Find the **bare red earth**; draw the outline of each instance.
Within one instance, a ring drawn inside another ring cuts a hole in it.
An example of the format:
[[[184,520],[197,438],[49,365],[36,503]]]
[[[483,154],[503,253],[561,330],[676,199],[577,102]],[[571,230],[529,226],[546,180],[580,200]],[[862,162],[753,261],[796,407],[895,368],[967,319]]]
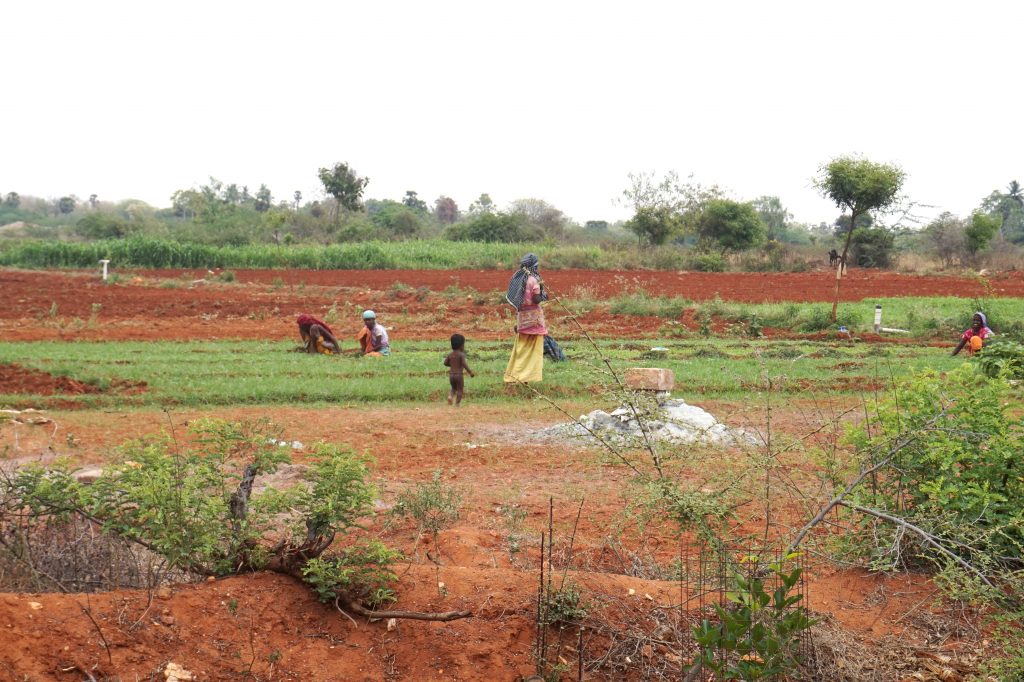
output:
[[[502,305],[499,293],[505,289],[508,273],[497,271],[354,271],[236,270],[237,283],[220,283],[203,271],[143,271],[125,275],[115,284],[105,284],[93,273],[0,270],[0,340],[88,339],[93,340],[178,340],[240,338],[295,338],[295,319],[302,311],[323,315],[332,307],[347,318],[353,335],[359,326],[358,312],[371,306],[391,327],[399,315],[412,321],[396,330],[396,337],[411,339],[444,338],[457,328],[479,339],[507,338],[512,324],[508,306]],[[545,273],[553,294],[564,297],[569,309],[577,298],[604,298],[639,289],[652,295],[681,296],[698,302],[719,296],[726,301],[831,301],[834,283],[831,272],[787,273],[696,273],[558,270]],[[861,270],[852,272],[842,281],[842,300],[854,301],[872,297],[924,295],[980,296],[987,293],[978,280],[947,277],[927,277]],[[580,318],[593,333],[618,335],[625,325],[654,333],[660,324],[637,324],[637,319],[593,311]],[[991,277],[989,295],[1024,296],[1024,277],[1019,273],[1000,273]],[[558,317],[567,311],[554,301],[548,305],[548,316]],[[684,314],[681,323],[695,324]]]
[[[799,302],[832,301],[834,288],[834,270],[797,273],[715,273],[644,271],[603,271],[566,269],[544,271],[545,282],[554,296],[567,296],[577,289],[587,290],[599,297],[606,298],[631,290],[643,290],[655,295],[677,296],[696,301],[712,299],[717,295],[726,301],[749,302]],[[436,292],[452,286],[482,291],[505,290],[510,273],[496,270],[416,270],[370,271],[336,270],[315,271],[303,270],[234,270],[237,281],[270,284],[276,282],[333,287],[385,290],[398,281],[413,287],[425,286]],[[857,301],[870,297],[921,296],[977,296],[986,291],[978,280],[954,277],[909,275],[879,270],[851,270],[842,280],[841,301]],[[1003,296],[1024,296],[1024,273],[1011,272],[994,274],[990,279],[993,294]],[[157,270],[144,272],[149,277],[205,276],[203,271]]]
[[[0,393],[45,395],[99,393],[99,388],[67,377],[57,377],[41,371],[21,367],[16,364],[0,364]]]
[[[471,397],[463,407],[334,406],[320,409],[280,406],[163,413],[155,410],[51,411],[54,423],[38,426],[0,422],[0,450],[12,465],[67,457],[80,464],[104,463],[122,441],[169,429],[183,435],[190,420],[210,415],[230,419],[269,417],[284,428],[284,438],[309,444],[323,440],[371,452],[384,508],[407,483],[428,481],[435,470],[464,493],[459,520],[440,534],[439,566],[426,556],[431,544],[418,536],[412,522],[377,519],[368,527],[410,558],[399,566],[398,608],[426,610],[470,609],[474,618],[450,623],[403,622],[391,632],[384,622],[353,624],[331,606],[318,604],[306,588],[282,576],[256,575],[177,587],[164,596],[124,590],[92,595],[0,594],[0,681],[162,680],[171,660],[194,673],[197,680],[520,680],[533,672],[538,536],[547,530],[548,499],[555,497],[555,534],[563,542],[571,535],[578,504],[583,499],[571,573],[599,603],[676,613],[679,584],[625,577],[624,547],[636,545],[640,531],[620,515],[632,500],[626,471],[603,462],[596,453],[563,444],[523,442],[523,434],[566,419],[538,404],[525,413],[498,406],[474,405]],[[296,313],[337,309],[341,320],[371,306],[384,318],[409,320],[396,334],[403,338],[443,338],[455,327],[474,330],[474,339],[507,336],[511,322],[496,293],[504,289],[508,273],[489,271],[360,272],[236,271],[237,283],[189,283],[207,273],[139,272],[107,286],[93,274],[0,270],[0,340],[294,338]],[[809,588],[811,605],[863,641],[956,649],[956,636],[943,633],[938,641],[930,600],[936,589],[924,576],[885,577],[815,566]],[[725,274],[552,271],[544,273],[555,294],[603,298],[639,288],[654,294],[744,301],[831,300],[831,272],[788,274]],[[842,283],[846,301],[881,296],[985,293],[974,280],[855,271]],[[78,391],[58,378],[0,365],[0,392]],[[795,440],[823,425],[807,421],[821,406],[796,403],[772,409],[773,428]],[[747,405],[700,403],[723,421],[740,428],[764,423]],[[654,528],[644,543],[666,565],[681,549],[670,529]],[[611,335],[638,320],[594,312],[584,317],[588,328]],[[522,552],[510,553],[507,508],[524,510]],[[1024,280],[1016,273],[992,278],[995,295],[1024,296]],[[786,498],[775,512],[796,524],[807,512],[798,502]],[[640,667],[627,676],[590,671],[586,679],[640,679]],[[655,648],[638,656],[665,657],[672,652]],[[608,405],[571,405],[577,413]],[[764,522],[753,516],[744,520],[753,528]],[[308,455],[301,449],[292,456],[299,463]]]
[[[402,622],[390,633],[384,622],[353,624],[330,605],[318,604],[309,589],[282,575],[253,575],[177,587],[163,596],[128,590],[89,595],[0,594],[0,680],[84,680],[76,666],[102,676],[163,680],[163,669],[170,660],[195,673],[200,680],[339,680],[521,680],[532,673],[539,535],[547,530],[548,499],[555,498],[555,532],[560,553],[573,531],[579,500],[584,501],[575,539],[573,578],[598,607],[609,604],[617,614],[659,606],[672,615],[680,600],[680,583],[626,577],[620,552],[636,539],[634,526],[619,527],[629,475],[620,468],[601,465],[593,453],[562,445],[516,445],[519,435],[560,420],[557,414],[523,421],[504,408],[469,404],[457,411],[443,406],[409,409],[387,407],[308,409],[288,407],[219,409],[218,417],[237,419],[270,416],[285,428],[285,439],[320,440],[369,447],[376,460],[373,477],[383,485],[382,499],[389,505],[404,484],[428,480],[435,470],[464,494],[459,521],[440,533],[438,565],[426,557],[433,543],[417,536],[413,523],[379,518],[368,527],[410,558],[397,565],[399,608],[427,611],[469,609],[473,618],[448,623]],[[858,570],[837,571],[819,566],[809,584],[810,604],[857,637],[875,644],[894,640],[927,649],[931,643],[929,596],[936,590],[923,575],[877,576]],[[103,414],[84,412],[50,413],[64,433],[74,434],[74,450],[52,440],[52,425],[20,428],[20,452],[40,452],[31,460],[52,460],[51,447],[82,462],[103,461],[117,443],[171,427],[183,435],[190,420],[209,414],[198,410],[167,415],[154,411]],[[510,555],[503,504],[524,510],[522,552]],[[647,548],[667,564],[681,550],[670,534],[650,536]],[[629,675],[589,671],[586,680],[642,679],[639,666]],[[778,429],[795,429],[796,419],[784,413],[776,417]],[[10,430],[0,429],[0,448],[15,444]],[[729,404],[705,405],[718,415],[731,414]],[[564,659],[575,663],[574,648],[563,650]],[[672,652],[658,647],[650,655],[663,658]],[[100,632],[110,645],[109,659]]]

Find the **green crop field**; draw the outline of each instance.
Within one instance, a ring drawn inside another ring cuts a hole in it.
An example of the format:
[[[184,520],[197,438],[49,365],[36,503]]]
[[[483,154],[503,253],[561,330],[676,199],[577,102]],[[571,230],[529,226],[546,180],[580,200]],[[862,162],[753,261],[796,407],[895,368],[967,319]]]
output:
[[[0,363],[12,363],[81,381],[99,391],[72,396],[0,395],[0,406],[44,406],[72,401],[83,407],[275,405],[279,404],[420,403],[442,400],[448,391],[443,358],[447,350],[442,342],[404,342],[387,358],[311,356],[293,351],[293,343],[217,341],[213,342],[154,342],[0,343]],[[618,372],[634,366],[658,366],[674,370],[678,395],[688,399],[740,399],[762,388],[770,377],[773,389],[784,394],[873,391],[888,385],[890,379],[924,367],[946,370],[964,363],[965,358],[950,358],[948,349],[912,344],[886,345],[857,343],[693,338],[689,339],[646,339],[642,342],[598,341],[598,347]],[[569,339],[563,345],[571,360],[562,364],[546,361],[544,381],[536,389],[552,399],[576,401],[592,398],[612,383],[596,350],[589,342]],[[498,403],[519,399],[503,384],[503,372],[510,348],[506,342],[471,343],[468,358],[478,377],[466,379],[468,400]],[[145,381],[146,391],[124,393],[119,387]],[[668,350],[653,357],[649,350],[657,345]]]
[[[99,259],[109,259],[124,267],[163,268],[258,268],[343,269],[506,269],[509,263],[517,263],[524,252],[531,251],[541,254],[548,268],[575,267],[607,269],[622,267],[624,258],[630,259],[627,265],[635,265],[635,250],[603,250],[598,246],[462,242],[443,240],[419,240],[403,242],[358,242],[328,245],[267,245],[217,246],[144,237],[89,242],[26,240],[0,240],[0,265],[33,268],[93,268]],[[667,266],[679,267],[681,262],[678,255],[668,256]]]

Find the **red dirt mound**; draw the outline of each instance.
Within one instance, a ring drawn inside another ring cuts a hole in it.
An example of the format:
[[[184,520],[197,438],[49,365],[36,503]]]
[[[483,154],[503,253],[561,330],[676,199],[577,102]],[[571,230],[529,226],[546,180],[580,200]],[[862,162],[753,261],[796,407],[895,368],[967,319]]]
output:
[[[56,395],[66,394],[75,395],[100,392],[99,388],[67,377],[55,376],[41,371],[24,368],[16,364],[1,364],[0,369],[0,393],[17,394]]]
[[[57,395],[73,395],[92,394],[104,392],[101,388],[64,376],[55,376],[45,372],[26,368],[12,364],[0,364],[0,394],[27,394],[48,396]],[[109,392],[125,394],[134,394],[146,391],[146,383],[116,380],[111,383]]]

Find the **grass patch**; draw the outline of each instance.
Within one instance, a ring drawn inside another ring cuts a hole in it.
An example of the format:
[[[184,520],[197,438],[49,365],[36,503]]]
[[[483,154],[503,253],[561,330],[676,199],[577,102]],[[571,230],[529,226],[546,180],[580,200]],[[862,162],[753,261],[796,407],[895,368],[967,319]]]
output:
[[[610,313],[623,315],[652,316],[670,318],[679,318],[692,303],[686,299],[674,297],[660,296],[652,296],[641,290],[621,295],[609,300],[608,304]]]
[[[831,303],[778,303],[750,304],[727,302],[717,298],[698,304],[695,311],[697,317],[709,315],[717,321],[748,324],[754,315],[763,327],[784,329],[801,333],[811,333],[832,329],[839,325],[844,325],[854,332],[868,332],[872,330],[876,303],[883,306],[882,326],[908,330],[913,337],[934,338],[954,335],[967,328],[974,312],[980,309],[987,314],[991,327],[997,332],[1015,332],[1024,316],[1024,298],[1002,298],[972,299],[953,297],[868,298],[858,302],[840,303],[837,310],[837,323],[831,323]]]

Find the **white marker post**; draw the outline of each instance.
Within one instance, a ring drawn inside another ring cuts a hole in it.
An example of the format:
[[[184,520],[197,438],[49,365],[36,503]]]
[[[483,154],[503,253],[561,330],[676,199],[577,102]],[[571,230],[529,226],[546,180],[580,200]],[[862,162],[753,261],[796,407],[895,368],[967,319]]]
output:
[[[108,276],[108,265],[110,261],[109,259],[105,259],[98,261],[102,266],[102,279],[107,282]]]
[[[879,303],[875,307],[874,322],[873,326],[875,334],[880,333],[881,329],[882,311],[882,307]]]

